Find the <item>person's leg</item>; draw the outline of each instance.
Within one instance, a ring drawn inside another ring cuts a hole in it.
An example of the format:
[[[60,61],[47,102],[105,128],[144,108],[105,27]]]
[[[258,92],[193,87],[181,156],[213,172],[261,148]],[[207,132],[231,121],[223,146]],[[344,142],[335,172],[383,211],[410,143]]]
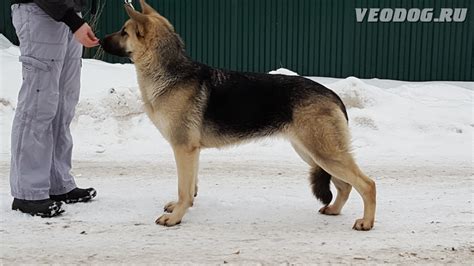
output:
[[[62,201],[66,203],[87,202],[96,196],[96,190],[92,188],[81,189],[76,186],[73,175],[71,175],[73,142],[70,130],[70,125],[75,113],[75,108],[79,100],[80,88],[80,80],[82,61],[82,45],[74,39],[74,35],[68,30],[67,43],[67,49],[60,75],[59,84],[59,102],[56,115],[52,123],[53,137],[53,150],[51,170],[51,176],[50,199],[57,201]]]
[[[59,84],[59,102],[56,116],[52,123],[53,131],[53,152],[51,172],[51,184],[50,195],[58,195],[68,193],[76,187],[74,179],[70,172],[72,165],[72,155],[73,143],[72,136],[70,132],[70,125],[75,113],[75,108],[79,100],[81,67],[82,45],[74,39],[73,33],[69,32],[67,43],[67,51],[60,77]]]
[[[12,13],[13,23],[20,41],[21,60],[23,71],[23,83],[19,93],[18,102],[12,128],[11,163],[10,181],[12,197],[23,200],[38,200],[49,199],[50,177],[53,149],[53,141],[52,122],[56,115],[59,99],[59,81],[66,49],[68,30],[67,25],[55,21],[34,4],[22,4],[12,6]]]

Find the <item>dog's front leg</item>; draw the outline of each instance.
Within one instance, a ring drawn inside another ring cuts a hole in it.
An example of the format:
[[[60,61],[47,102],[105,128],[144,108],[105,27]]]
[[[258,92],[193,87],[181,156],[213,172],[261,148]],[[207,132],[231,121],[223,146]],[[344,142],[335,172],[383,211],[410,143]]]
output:
[[[195,180],[197,173],[200,149],[197,147],[184,146],[180,145],[181,146],[173,146],[174,153],[177,167],[178,179],[178,201],[168,203],[165,207],[165,211],[171,211],[171,213],[163,215],[156,220],[157,224],[168,226],[172,226],[180,223],[182,218],[189,207],[193,205],[195,190]]]

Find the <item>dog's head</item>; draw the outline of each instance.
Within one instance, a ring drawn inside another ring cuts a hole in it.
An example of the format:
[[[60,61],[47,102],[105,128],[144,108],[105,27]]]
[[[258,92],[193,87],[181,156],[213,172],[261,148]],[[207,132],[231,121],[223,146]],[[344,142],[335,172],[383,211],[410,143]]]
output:
[[[143,0],[140,0],[142,13],[135,10],[129,5],[125,4],[124,6],[130,18],[130,19],[126,21],[120,31],[107,35],[101,42],[103,49],[108,53],[123,57],[128,57],[135,62],[143,57],[147,55],[147,51],[156,47],[163,40],[174,39],[172,38],[176,35],[173,27],[167,19],[162,16]]]

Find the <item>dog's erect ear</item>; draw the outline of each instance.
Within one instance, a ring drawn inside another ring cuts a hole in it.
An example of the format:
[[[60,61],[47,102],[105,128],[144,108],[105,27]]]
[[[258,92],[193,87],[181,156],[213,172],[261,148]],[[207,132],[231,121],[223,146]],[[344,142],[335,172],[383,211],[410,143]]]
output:
[[[145,0],[140,0],[141,9],[143,14],[147,15],[155,13],[159,13],[154,9],[150,6],[150,5],[145,2]]]
[[[147,16],[135,10],[129,5],[125,4],[124,6],[126,10],[127,13],[131,19],[136,21],[137,22],[141,24],[145,24],[148,20]]]

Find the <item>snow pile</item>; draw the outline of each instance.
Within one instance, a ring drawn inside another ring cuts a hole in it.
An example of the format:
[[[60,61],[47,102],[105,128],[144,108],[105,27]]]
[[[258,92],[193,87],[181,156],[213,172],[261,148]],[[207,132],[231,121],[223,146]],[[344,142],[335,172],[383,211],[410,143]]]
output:
[[[8,48],[12,46],[12,44],[4,35],[0,34],[0,49],[4,49]]]
[[[474,83],[432,82],[413,83],[384,80],[361,80],[354,77],[343,79],[336,79],[312,77],[312,79],[334,90],[342,98],[348,109],[355,153],[362,159],[390,160],[396,157],[425,160],[470,160],[472,152],[472,133],[474,124],[472,114],[472,102]],[[133,64],[110,64],[95,60],[83,60],[81,97],[72,126],[75,142],[75,159],[89,159],[96,158],[121,160],[142,159],[157,155],[169,156],[170,148],[150,122],[143,111]],[[9,160],[9,134],[18,92],[21,82],[21,65],[18,61],[19,52],[17,47],[10,45],[0,38],[0,54],[1,68],[0,83],[2,88],[0,98],[1,134],[2,138],[1,160]],[[296,156],[285,149],[290,146],[280,141],[271,140],[243,146],[236,153],[258,150],[273,156]],[[271,74],[297,75],[297,73],[284,69],[278,69]]]
[[[472,101],[473,91],[452,85],[440,83],[425,84],[421,83],[401,83],[395,87],[383,89],[367,84],[357,78],[351,77],[329,85],[335,92],[339,94],[349,109],[350,121],[355,139],[356,147],[363,147],[368,146],[381,148],[386,152],[395,153],[400,152],[405,153],[409,156],[424,157],[426,158],[444,156],[436,153],[442,148],[444,155],[468,158],[471,154],[473,122],[472,111],[473,105]]]
[[[376,121],[381,130],[416,131],[420,133],[435,133],[442,131],[461,133],[469,131],[472,126],[472,116],[471,112],[473,91],[446,84],[427,85],[419,84],[406,84],[390,89],[382,89],[369,85],[354,77],[350,77],[344,80],[329,85],[343,100],[347,107],[351,109],[354,121],[363,128],[366,123],[359,123],[359,121]],[[453,108],[459,112],[452,112]]]
[[[279,68],[279,69],[272,71],[269,72],[269,74],[279,74],[291,76],[298,76],[298,73],[292,71],[284,68]]]

